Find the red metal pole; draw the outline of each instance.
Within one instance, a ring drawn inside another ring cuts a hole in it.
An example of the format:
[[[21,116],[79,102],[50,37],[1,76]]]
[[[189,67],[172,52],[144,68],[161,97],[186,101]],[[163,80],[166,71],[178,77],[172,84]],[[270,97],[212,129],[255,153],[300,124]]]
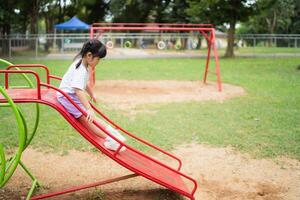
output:
[[[200,31],[200,33],[207,39],[205,40],[209,40],[209,36],[203,31]]]
[[[56,196],[82,190],[85,189],[93,187],[96,187],[102,185],[109,184],[111,183],[120,181],[135,177],[140,175],[134,174],[129,174],[131,175],[122,176],[117,178],[111,179],[106,180],[81,186],[75,187],[68,189],[56,192],[40,195],[36,196],[31,198],[31,200],[36,200],[48,198]]]
[[[213,30],[212,33],[212,38],[213,44],[212,42],[213,47],[215,60],[215,64],[217,79],[218,91],[221,92],[222,90],[221,78],[220,73],[220,68],[218,55],[215,42],[216,37],[215,36],[215,30]]]
[[[92,25],[93,27],[106,26],[139,26],[153,26],[153,25],[157,26],[161,26],[178,27],[214,27],[214,25],[212,24],[192,24],[168,23],[93,23]]]
[[[207,40],[208,46],[208,51],[206,60],[206,64],[205,71],[203,79],[203,83],[206,83],[208,71],[210,58],[211,51],[212,37],[212,33],[211,31],[209,40]]]
[[[5,89],[8,89],[8,84],[9,86],[8,81],[8,73],[5,73]]]
[[[90,75],[90,79],[88,84],[92,89],[95,83],[95,74],[94,69],[91,69],[90,73],[89,77]],[[93,39],[94,37],[94,29],[92,25],[90,28],[90,39]]]
[[[93,39],[94,35],[94,29],[92,25],[90,28],[90,39]]]
[[[95,27],[92,29],[97,30],[103,30],[101,31],[111,30],[115,31],[120,30],[136,30],[136,31],[141,30],[145,30],[152,31],[150,30],[157,31],[197,31],[201,30],[206,31],[210,31],[214,28],[207,27],[203,28],[197,27],[193,28],[195,27]]]

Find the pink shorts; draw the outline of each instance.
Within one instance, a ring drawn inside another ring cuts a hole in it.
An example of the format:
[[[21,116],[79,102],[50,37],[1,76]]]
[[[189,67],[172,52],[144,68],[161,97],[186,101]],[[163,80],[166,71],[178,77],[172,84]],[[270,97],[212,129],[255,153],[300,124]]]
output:
[[[83,115],[68,99],[64,96],[62,96],[57,98],[59,103],[72,115],[77,119],[78,118],[82,116]],[[70,93],[69,96],[79,107],[85,111],[86,111],[85,107],[82,104],[76,95],[77,94]]]

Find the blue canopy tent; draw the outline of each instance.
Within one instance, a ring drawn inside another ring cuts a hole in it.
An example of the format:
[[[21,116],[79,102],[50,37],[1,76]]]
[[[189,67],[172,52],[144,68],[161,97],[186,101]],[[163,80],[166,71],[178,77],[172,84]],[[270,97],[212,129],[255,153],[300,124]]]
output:
[[[55,25],[54,39],[56,45],[56,30],[66,30],[71,31],[88,30],[90,29],[90,25],[89,25],[84,22],[83,22],[75,16],[69,20],[65,22],[58,24]],[[78,48],[82,46],[82,42],[75,41],[71,42],[71,40],[67,38],[62,38],[62,41],[60,47],[62,53],[64,50],[64,48]]]
[[[78,19],[75,15],[74,17],[73,17],[68,21],[58,24],[55,25],[55,29],[60,30],[88,30],[90,27],[91,26],[87,24]]]

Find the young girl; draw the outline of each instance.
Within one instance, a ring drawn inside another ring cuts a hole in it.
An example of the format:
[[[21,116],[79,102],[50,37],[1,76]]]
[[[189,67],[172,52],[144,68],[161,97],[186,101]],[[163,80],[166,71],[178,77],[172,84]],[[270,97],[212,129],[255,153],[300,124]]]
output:
[[[96,39],[92,39],[85,42],[79,54],[75,57],[75,61],[71,64],[67,72],[63,77],[59,88],[70,96],[71,99],[80,107],[87,112],[87,118],[70,102],[62,94],[58,92],[57,95],[58,101],[64,106],[66,110],[76,118],[79,122],[91,132],[105,139],[104,146],[108,149],[115,151],[117,150],[120,144],[104,133],[96,126],[92,123],[94,119],[98,123],[105,127],[107,131],[123,142],[126,140],[119,132],[103,121],[95,116],[94,112],[89,103],[86,93],[90,96],[92,100],[96,102],[96,99],[91,88],[88,83],[89,75],[90,70],[95,68],[99,61],[106,56],[106,48],[101,42]],[[125,150],[124,146],[121,150]]]

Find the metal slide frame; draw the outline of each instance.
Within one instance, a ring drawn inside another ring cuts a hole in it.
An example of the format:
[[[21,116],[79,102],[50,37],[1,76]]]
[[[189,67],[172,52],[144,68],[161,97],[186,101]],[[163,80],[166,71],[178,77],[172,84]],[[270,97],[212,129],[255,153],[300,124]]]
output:
[[[134,172],[135,173],[124,176],[77,187],[56,192],[37,196],[31,199],[42,199],[88,188],[123,180],[141,175],[148,179],[153,181],[177,192],[193,200],[194,200],[194,194],[196,191],[198,186],[196,181],[180,171],[182,164],[181,160],[175,156],[144,140],[123,129],[111,120],[92,104],[91,104],[94,110],[116,128],[123,132],[128,136],[156,150],[177,161],[178,165],[177,167],[169,166],[135,149],[127,144],[120,141],[112,135],[102,126],[95,121],[93,123],[100,129],[115,140],[119,142],[120,146],[116,152],[112,152],[104,148],[97,140],[93,134],[88,133],[80,127],[80,122],[77,123],[70,118],[70,114],[54,105],[53,102],[47,101],[47,92],[52,91],[52,93],[60,92],[78,109],[87,117],[87,113],[71,100],[67,94],[50,84],[50,80],[54,79],[57,80],[61,80],[61,78],[56,76],[50,75],[48,68],[43,65],[26,65],[16,65],[8,66],[6,70],[0,70],[0,74],[4,74],[5,78],[5,88],[2,88],[3,94],[13,93],[15,90],[17,95],[21,97],[20,99],[14,99],[6,95],[4,99],[0,99],[0,103],[4,105],[9,102],[18,103],[41,103],[53,107],[65,117],[74,128],[78,130],[80,134],[84,137],[97,148],[114,160],[126,168]],[[160,179],[156,178],[151,175],[139,170],[137,166],[133,166],[125,162],[119,155],[120,151],[124,145],[127,149],[126,151],[134,152],[133,153],[143,159],[147,160],[162,169],[176,175],[182,179],[191,182],[189,183],[194,186],[189,190],[178,188]],[[32,89],[15,89],[10,87],[9,82],[9,74],[30,74],[34,76],[36,81],[36,88]],[[20,69],[23,68],[43,68],[46,72],[46,83],[41,82],[39,75],[35,71],[29,70],[11,70],[14,69]],[[22,94],[22,93],[26,94],[27,91],[33,91],[32,96],[22,98]],[[28,193],[27,197],[31,196],[36,185],[38,184],[35,178],[33,183],[36,184]],[[5,160],[5,158],[2,145],[0,145],[0,150],[1,160]],[[0,166],[1,166],[1,179],[3,172],[3,161]],[[23,152],[25,144],[22,143],[20,148]],[[24,124],[21,116],[18,117],[21,124]],[[18,162],[22,167],[24,166],[22,162]],[[25,138],[21,138],[23,142]],[[31,173],[29,177],[33,177]],[[24,168],[27,173],[27,168]]]

